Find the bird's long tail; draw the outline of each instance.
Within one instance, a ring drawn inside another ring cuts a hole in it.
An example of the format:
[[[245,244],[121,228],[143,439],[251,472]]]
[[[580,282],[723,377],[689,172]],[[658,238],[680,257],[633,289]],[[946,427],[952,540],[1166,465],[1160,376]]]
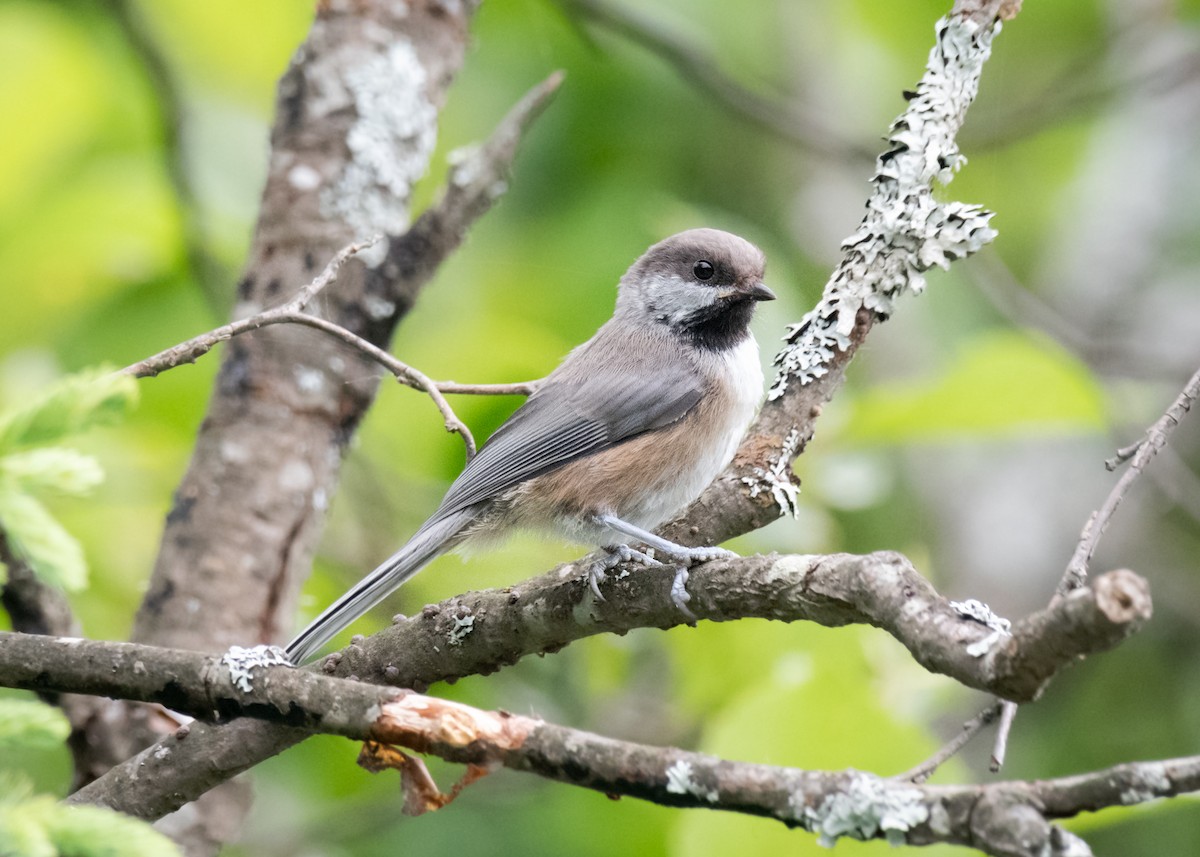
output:
[[[355,620],[377,604],[436,557],[454,547],[468,524],[477,516],[469,509],[427,521],[403,547],[361,580],[309,624],[285,649],[292,663],[300,664]]]

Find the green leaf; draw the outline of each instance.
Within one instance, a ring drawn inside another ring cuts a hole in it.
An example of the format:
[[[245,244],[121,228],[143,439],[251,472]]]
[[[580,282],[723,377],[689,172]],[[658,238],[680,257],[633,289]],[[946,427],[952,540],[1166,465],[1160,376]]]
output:
[[[0,855],[19,855],[23,857],[179,857],[180,852],[175,844],[144,822],[101,807],[87,806],[63,806],[48,795],[17,802],[0,802]]]
[[[0,769],[0,809],[4,805],[26,800],[34,795],[34,785],[25,772],[8,769]],[[0,854],[6,853],[0,849]]]
[[[45,823],[46,817],[54,811],[55,801],[47,795],[39,798],[17,802],[0,801],[0,854],[24,857],[61,857],[51,839]]]
[[[136,381],[131,377],[114,373],[109,367],[96,367],[62,379],[44,395],[30,404],[0,413],[0,450],[7,450],[17,446],[49,444],[96,426],[114,423],[126,414],[137,401]]]
[[[0,458],[0,482],[26,492],[41,490],[50,490],[78,496],[85,494],[98,485],[103,479],[103,471],[94,457],[70,449],[59,447],[46,447],[11,454]]]
[[[56,811],[49,816],[47,824],[51,839],[61,854],[82,857],[179,857],[180,852],[173,842],[144,822],[101,807],[91,806],[57,806]]]
[[[14,554],[28,563],[36,575],[44,581],[68,591],[78,590],[86,584],[88,567],[79,542],[58,523],[37,499],[0,483],[0,526],[5,532]]]
[[[1104,403],[1101,390],[1081,363],[1051,342],[1020,333],[1007,331],[987,334],[972,341],[941,379],[904,385],[895,384],[870,390],[856,401],[846,434],[847,440],[870,443],[900,443],[923,442],[959,437],[1002,436],[1024,433],[1097,431],[1104,426]]]
[[[70,726],[65,716],[60,710],[44,703],[29,699],[0,698],[0,749],[17,745],[38,749],[52,748],[62,744],[70,734]]]

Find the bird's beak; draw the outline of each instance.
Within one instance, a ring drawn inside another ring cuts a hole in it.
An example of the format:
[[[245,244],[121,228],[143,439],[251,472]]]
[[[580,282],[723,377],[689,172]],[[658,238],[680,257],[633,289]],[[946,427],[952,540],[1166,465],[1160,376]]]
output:
[[[763,283],[759,282],[746,290],[745,294],[753,300],[758,301],[776,300],[776,296],[774,292]]]
[[[738,286],[728,287],[718,292],[718,298],[727,299],[762,301],[777,299],[775,293],[760,281],[748,287]]]

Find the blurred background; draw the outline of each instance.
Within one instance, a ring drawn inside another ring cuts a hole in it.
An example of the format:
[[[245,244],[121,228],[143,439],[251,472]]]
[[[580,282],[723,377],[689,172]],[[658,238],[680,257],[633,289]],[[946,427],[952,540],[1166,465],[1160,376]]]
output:
[[[930,275],[926,294],[901,301],[894,319],[874,331],[796,468],[803,485],[800,514],[731,545],[742,552],[904,551],[947,596],[981,599],[1014,620],[1047,603],[1088,517],[1115,482],[1103,459],[1142,436],[1200,362],[1200,2],[1157,0],[1031,2],[999,37],[960,143],[970,162],[943,195],[992,208],[1000,238],[980,256]],[[704,224],[736,231],[764,247],[778,301],[762,308],[755,327],[767,363],[784,329],[814,304],[861,212],[880,139],[921,73],[944,2],[754,0],[732,6],[715,0],[513,0],[482,5],[469,58],[442,117],[439,151],[417,206],[433,198],[450,151],[482,137],[526,89],[558,67],[568,72],[564,89],[527,137],[508,195],[475,229],[399,330],[394,352],[435,378],[493,383],[541,377],[610,315],[617,279],[647,245],[679,229]],[[62,374],[104,362],[122,366],[224,322],[257,210],[275,83],[311,21],[311,5],[292,1],[2,2],[0,21],[0,406],[20,402]],[[919,668],[881,631],[745,622],[596,639],[434,692],[638,741],[670,743],[760,763],[897,773],[921,761],[988,700]],[[452,808],[417,819],[402,818],[397,778],[358,770],[352,743],[318,738],[256,769],[257,805],[234,855],[528,854],[640,854],[819,853],[812,837],[759,819],[657,808],[501,772],[468,789]],[[1132,760],[1194,754],[1200,745],[1200,416],[1192,416],[1125,501],[1092,566],[1098,572],[1126,565],[1148,577],[1157,603],[1153,623],[1113,653],[1077,665],[1017,717],[1003,777],[1053,777]],[[52,508],[86,547],[92,582],[72,599],[90,636],[126,637],[218,363],[211,357],[141,384],[142,403],[130,420],[80,441],[103,462],[109,478],[92,498],[55,501]],[[408,538],[463,464],[462,448],[421,394],[386,384],[350,455],[303,608],[309,616]],[[573,546],[519,538],[497,552],[442,559],[355,631],[469,588],[505,585],[580,554]],[[1189,798],[1069,821],[1101,853],[1200,854],[1200,805]],[[457,409],[482,438],[519,403],[515,398],[459,398]],[[66,752],[32,751],[12,759],[51,791],[68,782]],[[938,776],[945,783],[987,778],[988,733]],[[842,853],[884,853],[884,844],[838,843]],[[445,788],[459,772],[436,765]]]

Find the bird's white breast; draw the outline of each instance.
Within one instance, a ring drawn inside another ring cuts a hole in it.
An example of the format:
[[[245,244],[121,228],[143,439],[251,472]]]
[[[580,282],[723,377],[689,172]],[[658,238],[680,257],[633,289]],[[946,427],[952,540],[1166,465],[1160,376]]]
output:
[[[663,432],[661,443],[669,447],[673,466],[662,471],[664,478],[656,484],[651,483],[634,508],[624,510],[628,520],[650,530],[671,518],[699,495],[731,461],[757,408],[762,393],[763,379],[756,342],[751,336],[729,350],[705,353],[705,368],[710,387],[694,412],[681,422],[679,435],[669,429]],[[655,439],[647,438],[647,443],[656,443]]]
[[[702,481],[697,494],[723,470],[732,459],[749,424],[756,412],[762,393],[764,379],[760,363],[757,343],[751,335],[733,348],[719,353],[724,361],[716,374],[727,384],[728,404],[719,431],[715,433],[720,439],[720,443],[714,443],[711,455],[697,464],[698,476]]]

